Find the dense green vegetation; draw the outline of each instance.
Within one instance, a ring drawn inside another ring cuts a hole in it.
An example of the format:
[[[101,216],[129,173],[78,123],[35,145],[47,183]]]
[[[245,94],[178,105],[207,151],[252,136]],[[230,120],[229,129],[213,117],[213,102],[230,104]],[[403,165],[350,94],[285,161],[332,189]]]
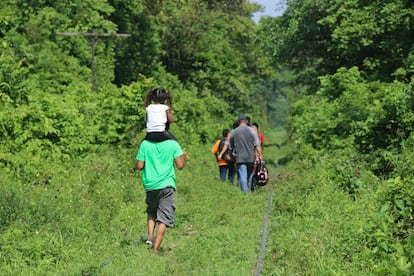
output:
[[[413,200],[414,192],[412,168],[414,105],[413,89],[414,81],[414,4],[410,1],[318,1],[288,1],[289,6],[282,17],[263,20],[260,29],[265,51],[281,71],[287,70],[291,72],[291,132],[290,141],[296,145],[290,165],[297,170],[310,169],[301,179],[294,176],[291,185],[302,191],[298,196],[307,196],[307,190],[318,191],[319,195],[312,192],[303,204],[310,207],[315,201],[320,203],[329,202],[327,206],[338,219],[334,226],[345,233],[336,232],[337,238],[347,239],[342,246],[353,252],[343,256],[344,261],[354,263],[356,257],[366,261],[361,265],[373,273],[384,275],[407,275],[413,273],[413,239],[414,211]],[[348,206],[362,210],[366,217],[361,220],[356,219],[352,224],[344,224]],[[338,187],[355,203],[339,203],[340,197],[322,196],[324,189],[335,192]],[[321,258],[328,252],[330,256],[337,251],[336,245],[332,248],[324,247],[319,253]],[[288,209],[288,215],[299,221],[304,211],[307,219],[306,209],[293,213]],[[305,259],[305,267],[313,259]],[[342,210],[335,211],[338,203]],[[325,244],[330,247],[331,240]]]
[[[409,275],[414,273],[414,202],[414,153],[414,4],[409,0],[338,1],[288,0],[285,14],[276,18],[264,18],[256,25],[250,17],[260,7],[247,1],[214,0],[157,1],[137,0],[29,1],[3,0],[0,6],[0,275],[68,274],[73,275],[170,275],[251,275],[255,270],[268,194],[275,184],[263,275]],[[191,155],[186,169],[178,173],[177,225],[167,234],[161,258],[154,258],[140,240],[145,231],[144,196],[139,173],[133,169],[136,150],[145,132],[144,96],[147,91],[156,86],[166,87],[174,96],[173,113],[177,121],[170,129]],[[265,154],[272,176],[269,185],[246,197],[233,186],[221,184],[210,148],[223,128],[229,128],[238,114],[244,112],[258,122],[267,139]]]

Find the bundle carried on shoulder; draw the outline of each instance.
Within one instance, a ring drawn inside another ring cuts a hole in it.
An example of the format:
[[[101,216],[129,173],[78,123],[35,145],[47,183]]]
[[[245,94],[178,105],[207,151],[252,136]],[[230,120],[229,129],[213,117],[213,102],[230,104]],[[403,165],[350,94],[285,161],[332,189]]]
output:
[[[264,186],[268,183],[269,177],[268,170],[265,164],[265,161],[261,160],[256,161],[254,175],[254,179],[257,186]]]
[[[232,162],[235,159],[231,149],[228,147],[226,151],[224,153],[223,152],[222,159],[228,162]],[[225,139],[223,139],[220,141],[219,150],[219,154],[222,151],[225,145]]]

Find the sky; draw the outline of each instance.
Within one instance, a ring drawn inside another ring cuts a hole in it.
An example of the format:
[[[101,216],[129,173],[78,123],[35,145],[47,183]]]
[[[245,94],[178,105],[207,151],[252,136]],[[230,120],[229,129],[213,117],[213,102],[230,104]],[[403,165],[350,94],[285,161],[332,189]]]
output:
[[[285,5],[285,0],[250,0],[250,2],[256,2],[264,6],[265,8],[263,13],[260,12],[253,15],[253,20],[257,23],[262,15],[270,16],[275,17],[280,16],[283,12],[283,8]]]

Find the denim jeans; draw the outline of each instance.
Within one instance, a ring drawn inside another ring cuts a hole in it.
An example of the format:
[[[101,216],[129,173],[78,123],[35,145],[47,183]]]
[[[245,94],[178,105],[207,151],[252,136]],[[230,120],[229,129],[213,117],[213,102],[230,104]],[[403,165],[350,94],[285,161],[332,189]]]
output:
[[[227,174],[228,171],[228,179],[231,184],[233,184],[234,181],[235,171],[234,163],[233,163],[226,166],[219,166],[219,173],[221,181],[225,182]]]
[[[253,183],[253,173],[254,163],[238,163],[237,166],[237,171],[239,182],[240,187],[243,193],[248,193],[249,191],[253,191],[252,187]]]

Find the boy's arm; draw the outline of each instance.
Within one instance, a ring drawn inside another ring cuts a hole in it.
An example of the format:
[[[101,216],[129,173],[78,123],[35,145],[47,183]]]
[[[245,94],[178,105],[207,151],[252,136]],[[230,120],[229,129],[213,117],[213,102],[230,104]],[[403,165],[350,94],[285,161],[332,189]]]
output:
[[[136,164],[136,168],[139,170],[142,170],[144,168],[145,162],[140,160],[138,160]]]
[[[187,154],[185,150],[183,150],[183,154],[182,155],[177,157],[174,159],[176,167],[178,170],[182,170],[184,168],[186,159],[187,159]]]
[[[218,159],[222,159],[223,154],[227,151],[228,147],[228,145],[224,145],[222,151],[219,153],[218,158]]]

